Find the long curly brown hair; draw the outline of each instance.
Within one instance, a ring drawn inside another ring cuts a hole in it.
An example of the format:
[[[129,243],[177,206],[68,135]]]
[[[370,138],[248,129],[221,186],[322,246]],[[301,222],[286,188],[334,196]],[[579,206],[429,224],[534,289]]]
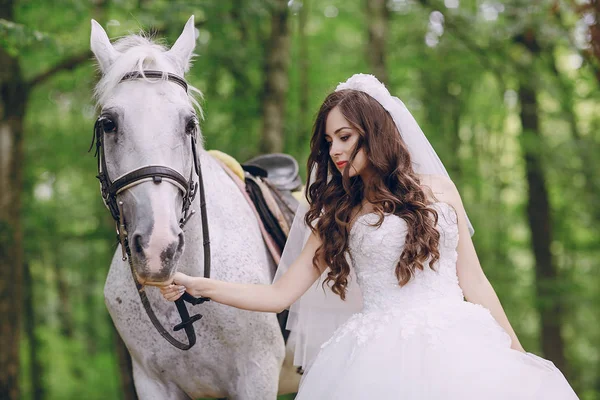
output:
[[[440,256],[438,248],[440,235],[436,228],[438,213],[428,206],[429,202],[418,177],[412,167],[410,155],[389,113],[374,99],[364,92],[352,90],[341,90],[332,93],[326,98],[317,115],[310,144],[311,148],[307,171],[313,171],[313,183],[306,187],[306,196],[311,206],[305,217],[305,223],[323,240],[312,261],[316,269],[320,261],[331,268],[324,283],[330,284],[331,290],[344,300],[350,269],[345,254],[348,250],[348,239],[354,211],[366,200],[372,204],[375,212],[379,217],[378,226],[382,225],[384,213],[397,215],[405,220],[408,228],[404,248],[395,270],[400,287],[409,282],[416,269],[423,269],[426,261],[432,269]],[[329,153],[329,145],[325,137],[326,121],[330,111],[337,106],[344,117],[360,135],[352,154],[342,174],[336,167]],[[349,177],[349,168],[362,147],[374,174],[364,183],[359,175]]]

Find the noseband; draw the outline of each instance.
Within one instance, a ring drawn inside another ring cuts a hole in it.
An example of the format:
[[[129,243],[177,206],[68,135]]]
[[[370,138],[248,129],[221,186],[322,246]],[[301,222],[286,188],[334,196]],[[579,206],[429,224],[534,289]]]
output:
[[[158,320],[152,309],[146,294],[144,286],[139,283],[134,272],[127,232],[122,210],[123,202],[116,199],[119,194],[141,183],[151,181],[158,185],[164,180],[176,186],[181,192],[183,197],[182,214],[179,224],[182,229],[195,213],[190,207],[199,191],[199,198],[202,222],[204,255],[204,274],[205,278],[210,278],[210,245],[204,188],[200,161],[197,151],[197,139],[195,134],[190,135],[190,141],[193,157],[193,166],[188,181],[177,171],[167,166],[154,165],[141,167],[125,174],[113,181],[109,178],[104,149],[104,136],[103,123],[108,119],[101,115],[95,122],[92,143],[89,150],[96,144],[96,153],[98,173],[97,177],[101,185],[101,196],[116,223],[116,229],[122,250],[122,257],[123,261],[129,260],[130,269],[142,303],[151,321],[162,336],[174,346],[182,350],[188,350],[195,344],[196,338],[193,323],[203,317],[199,314],[190,317],[187,309],[184,300],[192,304],[201,304],[210,299],[204,297],[196,298],[186,293],[175,302],[181,318],[182,322],[174,327],[174,331],[184,329],[188,338],[188,344],[179,341],[169,334]],[[184,79],[176,75],[159,71],[146,70],[148,71],[126,73],[120,82],[144,78],[160,78],[180,85],[187,93],[188,85]],[[198,182],[194,182],[194,171],[198,177]]]

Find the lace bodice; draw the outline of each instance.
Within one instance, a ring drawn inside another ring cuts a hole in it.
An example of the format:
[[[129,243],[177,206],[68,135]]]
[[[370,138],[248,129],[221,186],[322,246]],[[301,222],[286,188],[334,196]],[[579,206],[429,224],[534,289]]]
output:
[[[400,287],[395,274],[396,265],[404,248],[407,226],[403,219],[394,215],[386,215],[380,227],[375,226],[379,218],[376,214],[365,214],[357,219],[351,229],[349,240],[349,261],[356,275],[363,302],[363,310],[351,316],[322,347],[341,340],[349,336],[355,338],[355,345],[349,357],[353,357],[357,348],[374,341],[390,328],[394,332],[390,334],[406,339],[416,336],[433,346],[438,346],[443,343],[451,326],[467,326],[485,321],[481,329],[485,329],[485,335],[509,347],[511,338],[495,321],[488,310],[482,306],[464,301],[456,270],[458,237],[458,222],[456,213],[450,204],[438,202],[431,205],[438,213],[438,223],[436,227],[440,233],[439,251],[441,256],[432,269],[427,265],[421,270],[417,269],[407,284]]]
[[[400,287],[395,274],[396,265],[403,250],[407,226],[403,219],[392,214],[386,215],[380,228],[374,225],[379,219],[377,214],[371,213],[360,216],[355,222],[350,233],[349,244],[350,261],[356,273],[363,297],[364,312],[375,311],[384,311],[390,309],[401,309],[405,310],[426,305],[433,301],[444,300],[463,300],[463,294],[458,282],[456,268],[458,236],[457,216],[454,209],[448,203],[435,203],[431,206],[438,212],[438,229],[440,233],[440,259],[435,263],[433,271],[428,265],[422,270],[416,270],[415,274],[405,286]]]

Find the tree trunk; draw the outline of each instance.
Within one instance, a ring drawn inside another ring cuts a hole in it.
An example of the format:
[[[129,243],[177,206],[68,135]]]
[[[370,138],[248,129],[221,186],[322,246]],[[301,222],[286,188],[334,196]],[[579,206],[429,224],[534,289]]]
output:
[[[551,252],[552,234],[552,227],[551,214],[547,184],[540,152],[543,142],[540,132],[537,97],[536,80],[531,78],[537,76],[530,64],[529,72],[524,69],[520,84],[519,95],[521,108],[520,115],[522,127],[522,134],[520,138],[521,148],[525,160],[526,174],[526,179],[528,186],[527,213],[535,262],[535,287],[538,300],[537,305],[541,321],[541,338],[543,355],[553,361],[558,368],[566,375],[568,374],[564,350],[565,345],[561,333],[563,310],[554,286],[558,283],[558,273],[555,259]],[[535,34],[530,31],[517,39],[531,52],[533,59],[537,59],[541,50],[536,41]]]
[[[289,22],[289,12],[286,0],[273,0],[271,16],[271,35],[267,49],[264,79],[263,104],[263,129],[260,144],[260,152],[282,152],[284,143],[283,135],[286,97],[288,87],[288,72],[290,45]]]
[[[43,369],[39,354],[40,342],[37,337],[35,330],[37,321],[34,304],[35,303],[34,292],[34,283],[31,274],[29,263],[24,263],[24,291],[23,295],[24,299],[24,309],[26,317],[24,320],[24,328],[29,346],[29,360],[32,400],[42,400],[45,396],[45,392],[43,382]]]
[[[22,239],[22,230],[20,217],[21,211],[22,174],[23,156],[23,120],[28,92],[28,88],[23,79],[18,59],[10,55],[0,46],[0,121],[0,350],[0,399],[13,400],[20,398],[19,381],[20,364],[19,359],[21,315],[23,246]],[[13,0],[0,0],[0,19],[13,20]]]
[[[556,56],[552,56],[549,66],[555,77],[562,94],[560,102],[563,114],[570,127],[573,140],[577,154],[582,159],[582,167],[580,170],[585,180],[583,187],[588,204],[587,208],[594,219],[596,223],[600,222],[600,207],[595,206],[597,200],[597,196],[600,191],[600,181],[594,172],[598,170],[597,166],[600,166],[595,155],[596,146],[590,146],[581,135],[578,125],[577,118],[575,111],[575,103],[573,95],[574,89],[571,83],[561,75],[558,69]],[[551,55],[555,53],[553,48]]]
[[[97,343],[99,339],[97,336],[98,329],[97,318],[98,313],[103,311],[96,308],[96,295],[91,291],[85,291],[83,294],[83,304],[86,311],[86,317],[85,326],[83,329],[85,333],[85,341],[87,352],[92,356],[96,355],[98,351],[97,347]],[[100,283],[96,278],[96,270],[90,269],[84,276],[86,283],[90,287],[97,287]]]
[[[445,167],[455,184],[460,187],[462,175],[461,160],[459,156],[462,141],[459,135],[461,117],[464,108],[460,98],[448,93],[448,83],[455,71],[442,67],[435,71],[422,69],[420,83],[423,89],[422,101],[425,114],[423,119],[427,123],[420,126],[428,133],[429,140],[437,140],[436,152],[444,162]],[[436,57],[429,62],[434,63],[438,62]]]
[[[298,125],[302,133],[298,135],[296,143],[297,148],[308,148],[307,144],[312,134],[310,127],[311,125],[308,119],[308,108],[310,92],[309,87],[309,67],[308,44],[306,29],[307,20],[309,13],[309,0],[303,0],[302,5],[299,11],[298,27],[299,53],[299,112]]]
[[[61,255],[61,245],[59,240],[53,244],[53,253],[51,257],[55,275],[56,289],[58,294],[59,300],[58,319],[60,323],[60,331],[62,335],[69,339],[73,339],[74,335],[74,329],[72,315],[72,310],[70,296],[70,287],[65,275],[65,267],[60,265]]]
[[[254,122],[260,103],[255,106],[249,106],[256,97],[256,92],[260,90],[253,82],[248,72],[248,66],[255,61],[252,60],[253,56],[251,51],[238,52],[234,51],[222,56],[218,62],[222,63],[222,68],[228,71],[231,75],[233,79],[233,101],[230,106],[230,110],[231,114],[236,116],[231,121],[233,132],[243,132],[254,131]],[[247,14],[247,6],[244,6],[244,0],[234,0],[230,8],[229,13],[232,23],[233,29],[239,33],[239,39],[240,43],[249,43],[256,39],[252,35],[252,23]],[[239,152],[240,149],[234,149],[242,160],[257,154],[253,154],[255,149],[250,149],[244,144],[243,148],[247,149],[243,152]],[[266,42],[265,35],[261,35],[260,41]],[[232,141],[230,136],[227,140]]]
[[[369,67],[374,75],[384,84],[388,84],[388,77],[385,60],[386,48],[386,42],[388,31],[389,18],[390,14],[386,0],[366,0],[366,12],[368,28],[368,39],[366,51]]]
[[[115,341],[115,348],[119,367],[122,398],[124,400],[138,400],[137,393],[135,389],[132,366],[132,360],[129,352],[125,344],[121,338],[118,332],[114,327],[112,321],[107,321],[112,325]]]
[[[585,15],[593,17],[593,23],[589,25],[588,29],[590,48],[585,50],[581,54],[589,63],[593,70],[596,79],[600,84],[600,69],[598,65],[600,62],[600,0],[591,0],[586,2],[578,2],[572,1],[575,9],[583,18]],[[560,14],[560,7],[554,7],[553,10],[557,15]]]

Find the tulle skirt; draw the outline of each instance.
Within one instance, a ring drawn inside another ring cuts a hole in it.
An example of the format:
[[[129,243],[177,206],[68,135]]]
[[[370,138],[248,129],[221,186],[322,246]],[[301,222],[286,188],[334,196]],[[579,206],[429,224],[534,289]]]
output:
[[[493,400],[566,400],[578,398],[560,371],[549,361],[530,353],[523,353],[510,348],[511,339],[484,307],[463,301],[416,308],[409,311],[373,311],[356,314],[335,332],[332,338],[323,345],[314,363],[302,380],[296,400],[408,399]]]

